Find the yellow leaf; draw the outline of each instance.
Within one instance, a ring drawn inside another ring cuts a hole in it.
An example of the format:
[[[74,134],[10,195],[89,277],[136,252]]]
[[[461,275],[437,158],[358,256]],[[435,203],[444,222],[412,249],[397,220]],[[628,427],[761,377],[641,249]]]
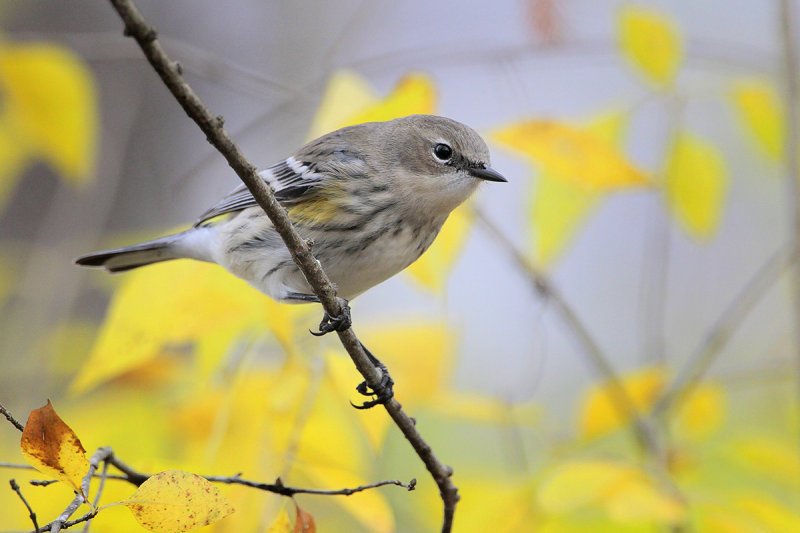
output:
[[[267,531],[266,533],[294,533],[294,527],[292,526],[291,519],[288,512],[285,507],[282,507],[278,515]]]
[[[765,533],[763,526],[751,515],[731,505],[712,504],[704,501],[703,503],[693,504],[697,511],[697,531],[703,533],[707,532],[720,533]]]
[[[72,392],[81,392],[148,362],[170,347],[196,343],[207,347],[203,351],[203,366],[207,368],[213,363],[208,360],[207,342],[220,349],[218,335],[230,339],[235,333],[244,334],[267,326],[280,342],[289,344],[293,334],[292,317],[299,311],[291,306],[276,303],[217,266],[194,261],[175,261],[151,266],[126,274],[111,303],[107,316],[91,354],[71,386]],[[225,351],[220,351],[216,355],[221,358]]]
[[[686,506],[675,497],[658,488],[655,483],[639,471],[634,474],[627,478],[605,496],[605,507],[610,518],[616,522],[623,523],[653,522],[667,524],[676,524],[686,515]]]
[[[495,131],[492,135],[494,139],[526,156],[535,164],[540,165],[543,172],[563,179],[588,192],[606,192],[623,188],[647,185],[649,182],[645,174],[631,163],[606,135],[600,134],[588,127],[574,127],[561,122],[545,120],[525,120]]]
[[[740,121],[757,145],[770,159],[777,161],[782,158],[785,140],[785,118],[781,103],[773,87],[767,82],[758,79],[738,80],[730,89],[730,97]]]
[[[122,503],[130,509],[137,521],[148,530],[163,533],[174,533],[188,531],[214,523],[235,512],[228,499],[219,489],[204,478],[188,472],[176,470],[169,470],[150,476],[130,497]]]
[[[464,478],[463,473],[459,478],[458,486],[461,499],[457,513],[458,525],[456,531],[480,533],[507,533],[538,532],[541,520],[540,511],[536,509],[530,481],[521,475],[506,475],[497,477],[489,476]],[[426,502],[429,507],[428,514],[436,518],[441,511],[435,507],[436,499]]]
[[[294,533],[294,525],[286,504],[283,504],[277,516],[265,533]]]
[[[532,191],[532,202],[529,211],[529,225],[534,241],[533,262],[544,268],[550,266],[561,255],[580,227],[602,197],[601,192],[605,192],[598,184],[588,180],[594,179],[594,171],[588,168],[572,169],[570,171],[589,172],[589,176],[559,174],[558,166],[552,168],[545,166],[540,174]],[[612,151],[622,144],[627,123],[627,115],[619,112],[609,112],[591,120],[582,132],[594,140],[594,144],[610,146]],[[524,150],[525,145],[516,139],[518,148]],[[526,152],[531,159],[535,159],[533,154]]]
[[[309,138],[314,138],[345,126],[374,121],[384,121],[413,114],[433,114],[436,107],[436,92],[434,84],[430,77],[420,73],[411,73],[401,78],[390,94],[383,99],[379,99],[366,81],[354,72],[348,71],[338,71],[332,76],[322,101],[317,110],[310,129]]]
[[[81,481],[88,472],[89,464],[85,456],[85,450],[76,434],[71,429],[58,415],[48,399],[46,406],[32,411],[26,424],[21,439],[21,450],[27,461],[38,470],[47,475],[54,477],[70,486],[75,491],[82,494]]]
[[[463,392],[444,389],[442,394],[438,395],[429,407],[437,413],[449,420],[460,420],[471,423],[490,424],[512,424],[519,427],[532,426],[542,418],[542,411],[540,406],[533,404],[512,404],[503,400],[473,392]]]
[[[559,465],[550,471],[542,482],[538,492],[538,500],[543,510],[549,513],[565,513],[580,507],[599,502],[608,489],[628,474],[628,470],[621,467],[615,463],[606,461],[571,461]]]
[[[560,257],[579,229],[598,203],[602,196],[598,193],[588,192],[569,181],[543,173],[538,179],[533,194],[533,200],[529,218],[529,225],[534,235],[533,261],[545,269]]]
[[[615,430],[630,422],[630,414],[621,413],[618,405],[614,398],[615,390],[607,383],[602,383],[591,386],[583,402],[580,418],[580,431],[584,438],[593,438]],[[648,411],[660,395],[666,385],[666,375],[662,368],[656,367],[642,369],[622,377],[619,382],[626,392],[634,406],[641,413]]]
[[[707,141],[687,132],[679,132],[676,136],[667,162],[665,186],[668,205],[687,232],[695,238],[706,239],[711,237],[719,227],[728,182],[728,178],[724,160],[717,149]]]
[[[611,461],[592,460],[570,461],[558,466],[551,471],[542,483],[538,493],[538,501],[545,512],[557,514],[571,512],[587,506],[602,507],[612,520],[621,523],[646,522],[663,523],[672,523],[682,518],[686,511],[685,506],[674,497],[664,492],[641,470],[632,466]]]
[[[791,443],[769,436],[760,435],[737,439],[730,444],[732,458],[737,462],[757,472],[767,475],[773,479],[780,480],[793,484],[797,484],[800,474],[800,460],[795,443]]]
[[[96,100],[93,79],[88,69],[75,55],[63,48],[50,44],[10,45],[0,46],[0,86],[7,120],[13,123],[15,135],[30,148],[31,153],[46,158],[69,183],[78,184],[87,182],[93,175],[97,126]]]
[[[722,422],[726,409],[726,401],[724,389],[718,384],[707,382],[699,385],[692,391],[691,395],[682,402],[678,415],[678,424],[684,434],[696,439],[706,438],[717,430]]]
[[[432,114],[436,107],[436,89],[431,77],[421,73],[411,73],[402,77],[388,96],[383,100],[365,108],[359,113],[352,117],[349,122],[353,124],[376,121],[385,121],[413,114]]]
[[[326,369],[342,398],[349,398],[353,403],[362,402],[364,397],[356,394],[353,389],[363,378],[358,372],[349,358],[338,351],[330,351],[325,354]],[[386,434],[391,422],[389,418],[375,409],[371,409],[362,412],[358,419],[373,451],[377,452],[382,448]]]
[[[766,496],[759,494],[740,498],[736,503],[735,507],[754,517],[759,522],[771,533],[795,533],[800,530],[800,515],[795,511],[783,504]]]
[[[425,288],[431,291],[443,291],[447,277],[452,269],[456,260],[464,246],[473,222],[473,216],[468,206],[462,205],[454,210],[450,215],[439,234],[430,247],[422,256],[404,271]]]
[[[374,104],[379,98],[366,80],[361,76],[349,70],[338,70],[331,75],[321,102],[316,111],[309,130],[308,139],[313,139],[351,123],[351,117],[356,116],[365,108]]]
[[[674,21],[666,15],[656,10],[630,5],[623,7],[619,12],[617,26],[619,44],[624,57],[648,80],[661,87],[668,86],[673,83],[683,56],[683,47],[680,33]]]
[[[396,382],[394,390],[402,400],[404,405],[425,405],[434,398],[438,391],[448,386],[454,363],[454,336],[443,323],[435,321],[428,322],[406,323],[399,321],[389,326],[362,329],[361,339],[371,351],[388,366]]]

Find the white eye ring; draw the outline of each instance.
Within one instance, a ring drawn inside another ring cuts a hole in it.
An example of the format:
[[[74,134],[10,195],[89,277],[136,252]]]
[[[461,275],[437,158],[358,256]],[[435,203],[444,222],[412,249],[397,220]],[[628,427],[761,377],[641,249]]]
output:
[[[434,146],[433,151],[433,155],[438,159],[443,162],[448,161],[452,158],[453,152],[452,148],[448,145],[444,143],[439,143]]]

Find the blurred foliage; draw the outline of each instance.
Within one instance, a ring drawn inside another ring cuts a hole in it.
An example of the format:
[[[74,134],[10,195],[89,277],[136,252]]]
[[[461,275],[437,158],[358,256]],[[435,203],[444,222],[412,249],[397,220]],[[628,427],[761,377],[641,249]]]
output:
[[[359,375],[333,339],[311,339],[305,331],[314,309],[276,304],[214,265],[180,260],[127,273],[112,295],[106,319],[58,407],[72,429],[59,434],[78,437],[90,450],[107,445],[136,469],[151,473],[172,469],[269,481],[279,476],[288,485],[325,489],[352,487],[387,478],[419,479],[418,488],[410,494],[391,486],[346,497],[299,496],[293,501],[242,486],[220,486],[236,512],[213,525],[213,531],[309,532],[314,521],[342,531],[383,532],[437,530],[441,512],[438,492],[380,408],[361,413],[350,408]],[[753,398],[720,380],[700,382],[666,410],[653,415],[675,377],[670,365],[646,366],[588,387],[565,433],[549,434],[542,428],[549,409],[531,402],[514,403],[454,388],[460,338],[452,326],[435,319],[398,317],[385,327],[359,325],[360,338],[392,369],[397,394],[442,457],[453,458],[462,499],[456,514],[456,532],[702,531],[739,533],[800,531],[800,457],[790,436],[762,430],[765,417],[789,428],[789,408],[770,406],[774,398]],[[728,184],[725,152],[675,118],[661,164],[647,169],[631,161],[626,149],[627,126],[637,112],[633,108],[604,110],[585,122],[521,116],[493,128],[490,139],[522,156],[533,169],[525,228],[530,236],[526,251],[537,265],[553,271],[602,199],[637,189],[659,194],[667,213],[700,245],[711,241],[722,224]],[[33,157],[46,159],[70,183],[86,182],[91,176],[96,116],[91,77],[71,54],[49,45],[12,46],[0,45],[0,86],[5,104],[0,119],[0,201],[6,198],[24,166]],[[383,97],[355,72],[334,72],[309,130],[309,138],[348,124],[437,111],[437,84],[428,74],[410,73]],[[662,12],[628,5],[618,11],[619,53],[667,107],[679,100],[684,41],[676,22]],[[777,162],[784,152],[784,121],[781,103],[768,79],[734,79],[722,97],[765,162]],[[475,222],[467,205],[455,211],[432,247],[407,273],[424,289],[441,295]],[[76,479],[34,462],[43,474],[66,481],[46,488],[25,487],[25,494],[41,519],[58,516],[71,498]],[[73,323],[42,337],[63,356],[86,342],[87,325]],[[113,507],[101,511],[91,526],[96,531],[141,531],[136,522]],[[4,527],[19,529],[29,526],[26,510],[11,491],[0,491]],[[633,415],[645,419],[662,449],[639,448],[628,436]],[[109,481],[99,504],[140,502],[129,484]],[[145,495],[144,524],[166,519],[148,514],[163,495]],[[31,453],[5,447],[0,458],[9,462]],[[83,452],[67,445],[63,454],[84,465]],[[202,501],[201,506],[227,514],[227,504]],[[636,413],[619,409],[618,394],[625,394]],[[14,470],[20,482],[43,475]],[[54,372],[72,372],[71,365],[55,362]],[[0,296],[9,282],[0,264]],[[503,358],[502,338],[489,357]],[[179,486],[196,478],[182,473]],[[504,452],[516,446],[512,460]]]
[[[0,210],[5,206],[22,172],[33,159],[42,159],[50,164],[66,182],[75,185],[84,185],[93,178],[97,129],[97,118],[95,88],[90,72],[80,59],[63,47],[43,43],[17,44],[0,41],[0,97],[3,103],[0,113]]]

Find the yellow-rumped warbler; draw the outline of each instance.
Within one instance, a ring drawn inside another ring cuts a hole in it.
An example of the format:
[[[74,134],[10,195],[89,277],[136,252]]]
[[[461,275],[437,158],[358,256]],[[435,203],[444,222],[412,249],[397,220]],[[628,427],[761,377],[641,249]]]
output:
[[[481,181],[507,181],[489,166],[490,155],[485,142],[474,130],[454,120],[430,115],[414,115],[390,121],[366,123],[343,128],[308,143],[293,155],[259,173],[271,187],[302,237],[313,240],[313,252],[342,298],[349,300],[406,268],[430,246],[451,211],[468,198]],[[243,184],[201,215],[191,229],[148,242],[87,255],[76,260],[79,265],[102,267],[113,273],[167,260],[187,258],[217,263],[277,301],[298,303],[318,301],[269,219]]]

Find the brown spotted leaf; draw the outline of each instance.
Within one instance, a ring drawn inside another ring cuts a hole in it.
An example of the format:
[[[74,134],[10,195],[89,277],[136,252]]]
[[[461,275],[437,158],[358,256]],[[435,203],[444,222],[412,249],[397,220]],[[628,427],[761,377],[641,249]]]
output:
[[[78,437],[66,423],[60,418],[49,400],[45,406],[31,412],[22,434],[21,443],[21,451],[29,463],[42,473],[54,477],[67,484],[75,491],[82,494],[80,486],[82,478],[88,473],[89,463],[85,456],[85,451]]]
[[[298,506],[296,506],[296,516],[294,529],[293,533],[315,533],[316,529],[314,519],[312,515]]]
[[[207,480],[193,473],[176,470],[167,470],[151,476],[130,497],[122,503],[130,509],[139,524],[151,531],[162,533],[174,533],[188,531],[214,523],[231,514],[234,510],[228,498]]]

